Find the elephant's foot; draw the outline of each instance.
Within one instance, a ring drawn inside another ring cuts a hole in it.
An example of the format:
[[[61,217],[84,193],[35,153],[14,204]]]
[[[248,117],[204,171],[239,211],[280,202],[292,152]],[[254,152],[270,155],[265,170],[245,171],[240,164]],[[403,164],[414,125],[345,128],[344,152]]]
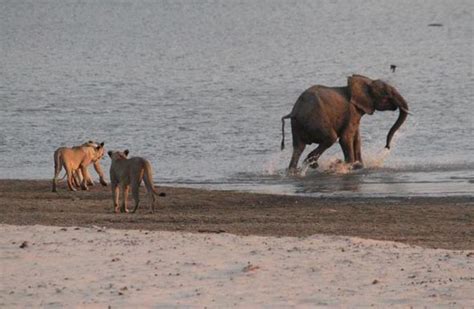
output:
[[[352,165],[352,169],[355,170],[362,169],[364,166],[362,162],[358,161],[354,162]]]
[[[294,168],[289,168],[287,172],[287,175],[290,176],[298,176],[300,171],[298,170],[300,169]]]
[[[303,164],[305,164],[305,165],[310,167],[310,168],[314,169],[318,168],[319,164],[317,163],[317,159],[309,158],[308,158],[304,160]]]

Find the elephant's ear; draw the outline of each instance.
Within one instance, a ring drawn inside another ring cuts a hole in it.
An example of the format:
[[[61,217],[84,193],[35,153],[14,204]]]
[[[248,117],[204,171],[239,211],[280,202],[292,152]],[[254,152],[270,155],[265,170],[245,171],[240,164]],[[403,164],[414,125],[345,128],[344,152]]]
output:
[[[369,91],[370,84],[372,80],[364,76],[360,75],[354,75],[348,78],[348,85],[351,93],[350,102],[363,111],[368,114],[373,114],[375,109],[373,101],[371,96],[368,91]]]

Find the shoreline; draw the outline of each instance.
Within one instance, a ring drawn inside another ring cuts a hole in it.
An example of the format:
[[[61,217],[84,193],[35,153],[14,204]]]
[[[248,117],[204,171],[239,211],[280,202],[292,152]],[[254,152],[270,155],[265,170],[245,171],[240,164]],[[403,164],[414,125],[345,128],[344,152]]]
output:
[[[96,226],[119,229],[174,231],[182,231],[196,233],[227,233],[239,235],[279,236],[306,237],[317,234],[336,235],[405,243],[430,248],[439,248],[455,250],[474,250],[474,198],[467,196],[445,197],[367,197],[359,198],[337,197],[313,197],[185,188],[181,187],[158,186],[158,192],[166,192],[166,197],[158,197],[154,215],[148,212],[149,206],[143,187],[141,193],[141,204],[136,214],[114,214],[110,189],[96,184],[90,191],[68,192],[64,183],[59,184],[58,193],[51,193],[51,182],[46,180],[9,180],[1,179],[0,184],[0,223],[11,225],[81,226],[85,227]]]

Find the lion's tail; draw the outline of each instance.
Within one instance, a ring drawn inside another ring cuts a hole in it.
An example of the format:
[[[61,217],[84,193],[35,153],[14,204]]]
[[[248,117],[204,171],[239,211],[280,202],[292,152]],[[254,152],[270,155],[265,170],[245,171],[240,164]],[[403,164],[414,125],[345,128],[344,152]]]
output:
[[[160,194],[156,191],[156,190],[153,183],[152,169],[151,164],[147,161],[145,161],[144,178],[144,180],[147,191],[154,193],[156,195]]]
[[[155,195],[159,195],[159,194],[155,189],[153,182],[152,169],[151,165],[146,159],[145,161],[144,176],[144,180],[145,186],[152,198],[152,202],[151,207],[153,212],[154,211],[155,197]]]

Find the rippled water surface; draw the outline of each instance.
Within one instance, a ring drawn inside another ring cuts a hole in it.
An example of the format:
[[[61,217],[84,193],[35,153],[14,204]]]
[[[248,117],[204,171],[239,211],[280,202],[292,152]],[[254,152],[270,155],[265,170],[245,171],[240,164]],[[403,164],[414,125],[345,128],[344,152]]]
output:
[[[131,154],[144,156],[153,163],[156,183],[293,194],[366,195],[474,195],[473,1],[127,1],[6,1],[0,0],[0,178],[52,178],[53,152],[59,146],[76,145],[90,139],[105,141],[107,149],[130,149]],[[333,165],[343,156],[337,143],[320,158],[320,168],[298,177],[286,177],[285,172],[291,153],[291,134],[289,124],[286,129],[287,149],[280,153],[281,129],[280,117],[290,111],[299,94],[313,84],[343,86],[347,76],[353,72],[384,79],[394,85],[407,100],[413,113],[396,135],[390,153],[384,152],[385,137],[398,112],[380,112],[362,119],[361,130],[366,169],[351,171]],[[398,65],[396,73],[389,72],[390,63]],[[107,171],[110,162],[107,157],[102,163]],[[428,26],[438,22],[440,27]]]

